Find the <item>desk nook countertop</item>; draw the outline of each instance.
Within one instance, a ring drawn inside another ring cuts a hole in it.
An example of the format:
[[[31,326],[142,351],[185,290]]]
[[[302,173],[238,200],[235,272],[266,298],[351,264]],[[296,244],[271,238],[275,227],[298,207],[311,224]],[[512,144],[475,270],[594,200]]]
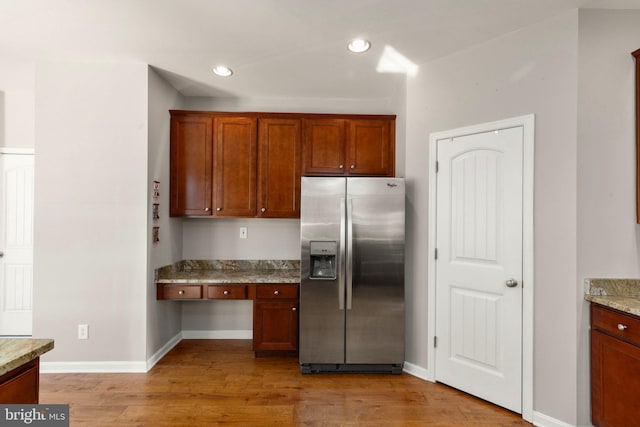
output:
[[[215,283],[226,284],[236,283],[240,284],[299,283],[300,277],[300,264],[298,260],[184,260],[155,270],[157,284],[211,284]]]

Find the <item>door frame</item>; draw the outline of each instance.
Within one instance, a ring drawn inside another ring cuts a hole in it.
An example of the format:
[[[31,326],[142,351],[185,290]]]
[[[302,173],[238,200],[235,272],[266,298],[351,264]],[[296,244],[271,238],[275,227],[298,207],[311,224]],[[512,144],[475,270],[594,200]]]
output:
[[[428,233],[428,262],[427,305],[428,309],[427,342],[427,379],[435,383],[436,374],[434,337],[435,339],[436,303],[436,262],[435,258],[436,240],[437,185],[436,176],[437,141],[439,140],[516,127],[523,127],[523,285],[522,378],[522,419],[533,422],[533,398],[534,384],[533,380],[534,320],[534,240],[533,230],[534,216],[534,138],[535,118],[533,114],[522,116],[429,134],[429,150],[428,173],[429,184]]]

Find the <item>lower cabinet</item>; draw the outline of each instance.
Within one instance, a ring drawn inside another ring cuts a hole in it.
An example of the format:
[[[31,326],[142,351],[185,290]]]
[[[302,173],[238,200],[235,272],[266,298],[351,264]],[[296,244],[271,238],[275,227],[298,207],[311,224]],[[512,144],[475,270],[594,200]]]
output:
[[[39,397],[39,357],[1,376],[0,377],[0,403],[7,404],[37,404]]]
[[[591,304],[591,377],[592,423],[597,427],[629,427],[640,426],[640,407],[637,400],[640,395],[640,318]]]
[[[275,352],[298,352],[298,323],[299,285],[293,283],[271,284],[167,284],[157,283],[157,300],[195,300],[246,299],[253,300],[253,349],[256,354]]]
[[[256,353],[272,351],[298,351],[298,285],[282,284],[280,285],[258,285],[256,291],[256,298],[254,304],[253,329],[253,348]]]

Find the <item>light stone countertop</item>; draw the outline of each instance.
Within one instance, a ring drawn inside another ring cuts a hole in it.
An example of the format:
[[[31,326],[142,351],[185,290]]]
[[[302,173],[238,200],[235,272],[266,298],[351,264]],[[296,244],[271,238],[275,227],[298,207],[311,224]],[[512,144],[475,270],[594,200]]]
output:
[[[54,339],[13,338],[0,338],[0,376],[29,362],[54,348]]]
[[[253,283],[257,284],[282,283],[299,283],[300,279],[299,261],[295,260],[185,260],[156,270],[156,283],[171,284],[233,283]]]
[[[640,316],[640,279],[585,279],[585,300],[618,310],[625,313]]]

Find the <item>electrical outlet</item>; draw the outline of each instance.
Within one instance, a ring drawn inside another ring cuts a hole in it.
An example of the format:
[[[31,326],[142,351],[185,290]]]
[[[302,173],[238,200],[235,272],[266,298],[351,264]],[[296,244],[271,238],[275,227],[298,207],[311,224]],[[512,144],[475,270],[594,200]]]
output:
[[[239,235],[240,239],[247,239],[247,234],[248,232],[247,227],[240,227],[240,233]]]
[[[87,324],[79,324],[78,327],[78,339],[83,340],[87,340],[88,338],[89,328]]]

